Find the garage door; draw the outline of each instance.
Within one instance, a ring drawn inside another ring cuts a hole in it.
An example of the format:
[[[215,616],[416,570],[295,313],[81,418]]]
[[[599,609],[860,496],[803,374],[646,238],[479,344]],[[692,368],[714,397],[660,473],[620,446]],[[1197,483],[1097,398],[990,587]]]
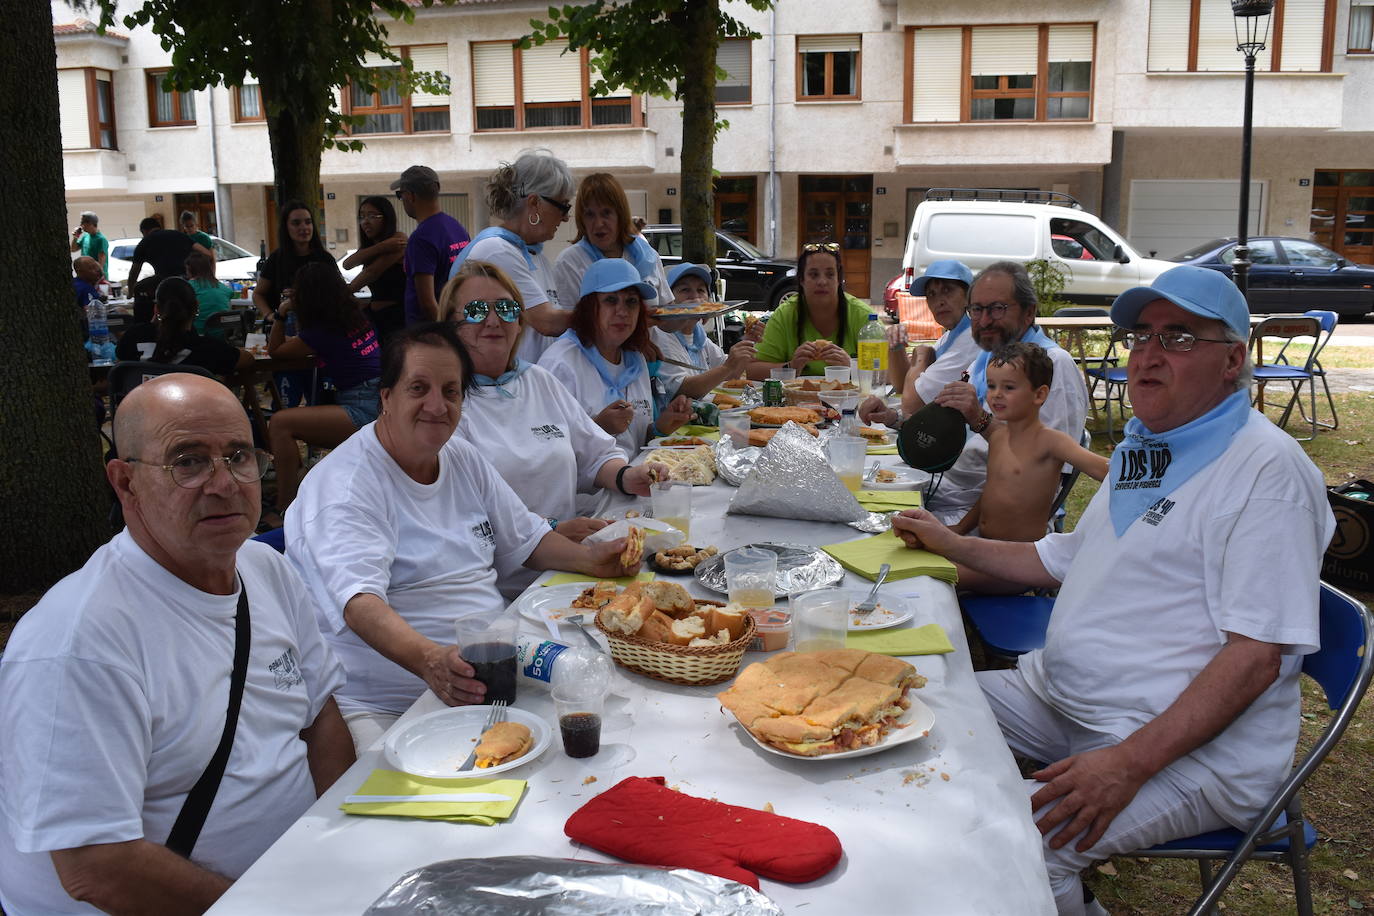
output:
[[[89,210],[98,214],[100,231],[110,240],[121,238],[135,238],[139,237],[138,224],[147,214],[145,202],[141,199],[131,201],[109,200],[88,200],[72,199],[67,202],[69,226],[74,228],[79,222],[81,212]]]
[[[1127,239],[1141,253],[1167,258],[1212,239],[1236,236],[1239,201],[1239,182],[1230,180],[1131,180]],[[1262,234],[1263,217],[1267,203],[1267,182],[1251,181],[1249,233],[1253,236]]]

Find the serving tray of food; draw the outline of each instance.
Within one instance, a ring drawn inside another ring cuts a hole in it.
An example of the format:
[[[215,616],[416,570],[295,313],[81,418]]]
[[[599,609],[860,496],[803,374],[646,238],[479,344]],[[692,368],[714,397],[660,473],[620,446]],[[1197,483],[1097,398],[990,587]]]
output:
[[[775,598],[785,597],[794,592],[809,590],[839,583],[844,579],[844,569],[832,556],[817,548],[805,545],[780,543],[759,543],[741,546],[755,547],[776,553],[778,557],[774,588]],[[723,594],[728,592],[725,576],[724,553],[705,560],[696,567],[695,578],[704,588]]]

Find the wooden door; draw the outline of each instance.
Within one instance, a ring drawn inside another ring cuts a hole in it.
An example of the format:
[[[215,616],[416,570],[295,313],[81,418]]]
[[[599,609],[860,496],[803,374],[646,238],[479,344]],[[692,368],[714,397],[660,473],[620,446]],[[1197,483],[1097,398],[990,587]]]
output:
[[[219,235],[214,192],[198,192],[186,194],[176,194],[174,200],[176,211],[171,221],[177,229],[180,229],[180,213],[190,211],[196,214],[198,229],[212,235]]]
[[[820,242],[835,242],[841,245],[846,292],[860,298],[869,298],[870,284],[872,205],[872,176],[800,176],[799,181],[799,233],[801,245]]]
[[[757,245],[757,222],[755,218],[757,204],[756,191],[756,180],[753,176],[745,178],[717,178],[714,184],[714,224],[717,228],[743,239]]]
[[[1351,261],[1361,263],[1374,262],[1374,170],[1319,170],[1315,174],[1310,231],[1312,240],[1329,248]]]

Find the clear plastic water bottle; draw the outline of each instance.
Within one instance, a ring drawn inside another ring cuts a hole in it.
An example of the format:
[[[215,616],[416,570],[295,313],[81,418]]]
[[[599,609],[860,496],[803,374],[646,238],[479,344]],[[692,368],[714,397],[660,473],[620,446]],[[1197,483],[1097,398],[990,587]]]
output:
[[[560,656],[572,649],[570,645],[522,632],[517,635],[517,678],[522,685],[533,686],[546,690],[551,688],[555,674],[559,669]]]
[[[867,321],[857,336],[857,355],[855,366],[858,375],[857,382],[861,395],[867,395],[885,379],[887,370],[887,344],[886,335],[876,313],[870,313]]]
[[[95,298],[87,304],[88,335],[92,343],[98,347],[109,340],[108,324],[108,305],[102,300]]]

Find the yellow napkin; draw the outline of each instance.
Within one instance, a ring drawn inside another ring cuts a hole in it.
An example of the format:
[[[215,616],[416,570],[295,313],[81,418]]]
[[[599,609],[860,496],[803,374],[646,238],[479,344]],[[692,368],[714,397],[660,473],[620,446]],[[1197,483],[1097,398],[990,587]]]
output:
[[[870,445],[867,449],[867,455],[895,455],[899,454],[896,443],[886,445]]]
[[[892,628],[880,630],[849,632],[846,641],[847,648],[858,649],[885,655],[900,656],[949,653],[953,651],[953,647],[945,631],[940,625],[932,623],[912,628]]]
[[[414,817],[490,826],[511,816],[523,795],[527,785],[526,781],[515,779],[451,778],[422,777],[396,771],[378,769],[352,794],[367,795],[418,795],[464,791],[504,794],[511,796],[508,802],[401,802],[341,804],[340,808],[346,813],[360,815]]]
[[[865,490],[861,489],[854,494],[861,506],[870,511],[877,512],[898,511],[904,509],[922,507],[922,494],[915,490]]]
[[[559,572],[540,584],[544,586],[551,586],[572,583],[603,581],[599,578],[571,572]],[[635,581],[645,582],[653,580],[656,574],[651,571],[642,571],[633,577],[626,576],[608,580],[615,582],[619,587],[624,587]]]
[[[714,426],[710,426],[690,424],[686,424],[678,428],[667,437],[685,437],[694,436],[714,441],[718,439],[720,434],[718,428]]]
[[[888,582],[916,576],[927,575],[952,584],[957,582],[956,568],[951,561],[927,551],[907,548],[903,542],[889,531],[867,538],[821,547],[847,569],[874,581],[883,562],[891,565]]]

